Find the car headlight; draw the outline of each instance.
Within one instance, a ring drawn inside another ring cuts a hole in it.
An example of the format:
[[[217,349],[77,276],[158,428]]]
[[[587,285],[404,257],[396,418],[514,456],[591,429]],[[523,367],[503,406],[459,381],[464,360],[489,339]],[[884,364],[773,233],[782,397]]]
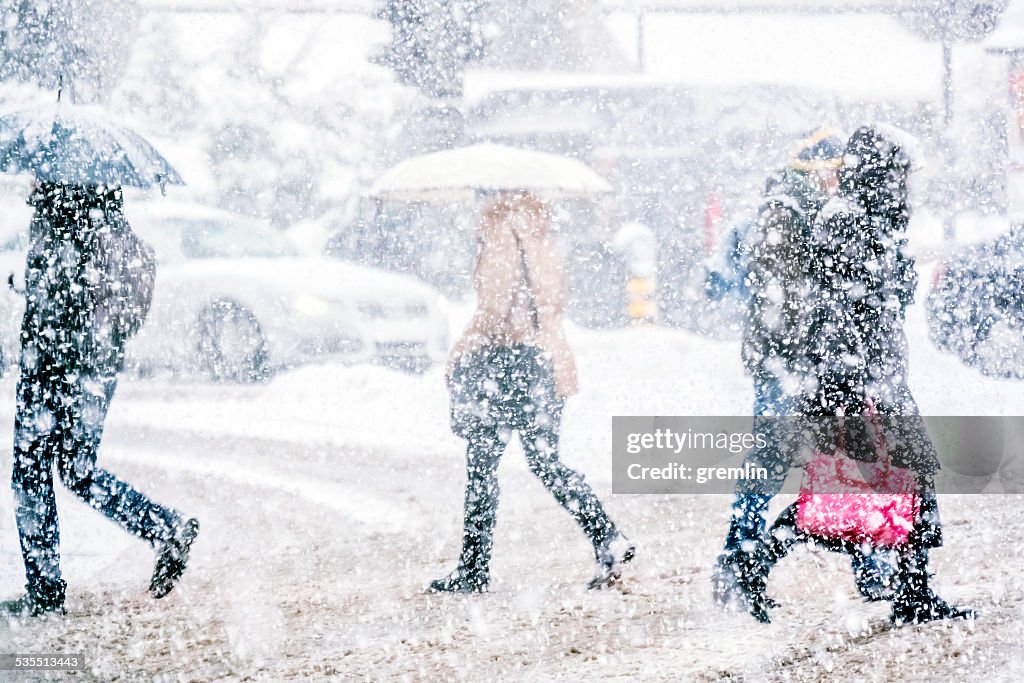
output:
[[[328,312],[329,306],[328,302],[315,296],[307,295],[300,295],[291,300],[291,304],[293,309],[300,314],[311,317],[318,317],[324,315]]]

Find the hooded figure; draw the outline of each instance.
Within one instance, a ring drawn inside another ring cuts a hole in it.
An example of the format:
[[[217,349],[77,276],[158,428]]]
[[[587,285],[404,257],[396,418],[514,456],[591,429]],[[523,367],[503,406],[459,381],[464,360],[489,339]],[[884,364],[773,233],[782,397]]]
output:
[[[906,229],[910,220],[906,186],[912,163],[903,148],[874,128],[861,128],[852,136],[846,149],[844,166],[840,173],[839,195],[822,210],[814,230],[812,282],[820,295],[813,320],[809,358],[823,383],[818,389],[819,405],[831,415],[840,404],[849,406],[872,385],[872,395],[890,396],[888,389],[907,382],[907,346],[903,326],[906,307],[913,302],[917,279],[913,258],[906,254]],[[851,354],[858,360],[850,364]]]
[[[157,598],[167,595],[184,570],[190,546],[198,531],[198,522],[158,505],[95,463],[107,411],[124,361],[125,342],[143,323],[152,294],[154,262],[150,250],[135,236],[123,215],[120,189],[40,183],[29,200],[35,209],[26,264],[26,305],[21,334],[21,368],[14,435],[13,485],[18,527],[27,578],[27,595],[1,604],[0,609],[9,614],[30,616],[64,611],[65,587],[59,564],[59,530],[53,483],[54,465],[63,483],[79,498],[155,548],[158,558],[149,590]]]
[[[791,166],[772,176],[767,181],[757,223],[747,236],[745,245],[748,255],[745,285],[750,293],[743,333],[742,356],[746,370],[756,379],[793,377],[799,370],[798,363],[802,358],[804,325],[802,320],[806,296],[807,247],[816,215],[831,197],[830,184],[824,174],[834,174],[839,165],[841,148],[837,146],[829,151],[830,156],[819,160],[820,168],[811,171]]]
[[[877,127],[862,127],[853,134],[846,146],[837,195],[818,215],[813,233],[810,279],[814,293],[806,359],[808,392],[801,412],[817,417],[814,447],[823,452],[836,452],[839,435],[835,432],[837,410],[848,416],[861,415],[869,404],[874,406],[892,465],[915,471],[922,505],[907,546],[898,549],[898,572],[894,580],[891,618],[895,625],[941,619],[973,617],[973,611],[952,607],[930,590],[927,570],[928,548],[941,545],[941,530],[932,476],[939,467],[937,455],[907,383],[907,345],[904,329],[905,308],[912,302],[917,279],[912,258],[906,254],[906,229],[909,223],[908,178],[913,164],[897,133]],[[769,532],[765,573],[798,542],[809,540],[796,526],[796,505],[786,509]],[[876,460],[874,432],[865,419],[847,419],[843,436],[848,457],[869,461]],[[841,544],[835,548],[853,553],[865,551],[860,545]]]
[[[768,179],[758,217],[743,240],[747,266],[746,284],[749,294],[742,349],[743,362],[754,380],[756,433],[769,445],[749,450],[744,463],[769,471],[768,480],[738,480],[729,530],[712,579],[713,595],[720,604],[737,604],[763,620],[768,620],[760,599],[761,553],[765,528],[765,516],[770,500],[780,491],[795,457],[795,441],[789,438],[794,415],[800,414],[803,376],[806,372],[808,302],[814,299],[808,275],[812,267],[811,235],[820,210],[829,202],[837,186],[837,172],[842,161],[844,142],[835,129],[821,127],[796,141],[787,167]],[[883,578],[892,571],[881,556],[853,553],[852,562],[858,590],[867,600],[883,599],[890,591]]]

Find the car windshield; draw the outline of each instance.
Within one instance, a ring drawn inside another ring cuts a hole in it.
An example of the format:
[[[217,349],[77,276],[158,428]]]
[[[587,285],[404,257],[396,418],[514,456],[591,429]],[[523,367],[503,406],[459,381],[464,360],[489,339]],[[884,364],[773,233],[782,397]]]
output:
[[[272,229],[257,222],[249,223],[205,220],[183,222],[177,226],[181,231],[181,249],[184,256],[191,259],[260,257],[259,258],[294,256],[294,250],[284,236],[279,234]]]

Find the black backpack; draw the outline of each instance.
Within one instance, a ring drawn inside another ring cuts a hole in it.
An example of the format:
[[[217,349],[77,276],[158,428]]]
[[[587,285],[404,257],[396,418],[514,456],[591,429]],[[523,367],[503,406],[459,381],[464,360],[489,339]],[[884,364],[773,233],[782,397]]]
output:
[[[97,231],[94,245],[95,263],[101,273],[94,301],[96,314],[110,324],[114,339],[124,341],[137,333],[144,323],[151,306],[155,286],[156,262],[152,248],[139,238],[119,211],[107,211],[106,226]]]

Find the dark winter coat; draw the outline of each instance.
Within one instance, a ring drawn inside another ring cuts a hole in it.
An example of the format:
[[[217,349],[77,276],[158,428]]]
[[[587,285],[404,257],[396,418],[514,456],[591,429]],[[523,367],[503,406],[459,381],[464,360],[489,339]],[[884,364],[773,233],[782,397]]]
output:
[[[780,377],[786,374],[799,372],[805,343],[807,288],[807,245],[815,218],[827,198],[811,181],[807,174],[789,168],[769,180],[756,225],[747,237],[748,267],[746,286],[750,293],[743,336],[742,355],[745,367],[755,377]]]
[[[886,429],[893,464],[927,473],[938,468],[937,458],[907,384],[907,343],[904,330],[904,310],[912,302],[917,281],[913,258],[906,253],[905,231],[909,220],[906,185],[911,163],[899,144],[871,128],[861,128],[850,138],[840,179],[839,196],[828,203],[819,214],[813,231],[810,279],[815,295],[809,318],[806,364],[811,376],[808,414],[832,417],[841,406],[848,414],[860,412],[869,399],[875,404]]]
[[[147,309],[152,286],[151,271],[153,265],[151,252],[135,237],[121,211],[122,202],[119,190],[99,192],[93,188],[42,183],[29,199],[35,208],[29,236],[30,242],[26,263],[26,307],[21,332],[24,368],[46,366],[71,375],[116,373],[123,365],[125,343],[147,312],[130,309],[139,298],[135,289],[150,287],[142,298]],[[146,272],[142,278],[129,278],[122,275],[127,267]]]

